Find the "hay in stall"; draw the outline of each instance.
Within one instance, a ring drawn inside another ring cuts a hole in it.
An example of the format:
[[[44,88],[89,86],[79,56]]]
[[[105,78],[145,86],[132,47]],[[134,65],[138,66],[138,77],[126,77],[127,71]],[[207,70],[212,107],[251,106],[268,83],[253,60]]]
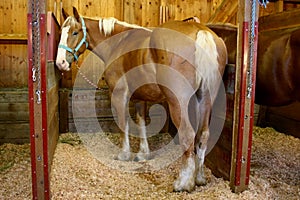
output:
[[[108,165],[101,162],[92,156],[90,152],[85,147],[77,134],[61,134],[54,157],[51,174],[51,189],[52,199],[199,199],[273,199],[300,199],[300,140],[291,136],[276,132],[271,128],[262,128],[254,127],[253,139],[251,173],[249,189],[239,194],[232,193],[229,187],[229,182],[213,176],[208,168],[204,169],[207,175],[208,184],[206,186],[198,187],[191,193],[182,192],[178,193],[172,192],[173,183],[179,170],[180,162],[179,158],[166,167],[158,170],[139,173],[128,172],[115,169]],[[0,146],[0,199],[32,199],[31,191],[30,147],[29,144],[22,145],[4,144]],[[118,145],[118,139],[115,134],[107,134],[107,136],[112,143]],[[168,135],[160,135],[159,138],[151,138],[150,144],[159,139],[167,140],[170,139]],[[131,138],[131,142],[137,146],[137,140]],[[111,161],[112,164],[119,164],[120,161]],[[155,148],[155,145],[150,145],[151,149]],[[133,164],[130,162],[124,162],[128,165]]]

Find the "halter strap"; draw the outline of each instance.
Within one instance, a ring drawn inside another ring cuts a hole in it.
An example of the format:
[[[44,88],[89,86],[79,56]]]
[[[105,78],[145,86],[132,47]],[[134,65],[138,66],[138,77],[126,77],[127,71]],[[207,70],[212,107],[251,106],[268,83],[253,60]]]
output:
[[[88,45],[88,42],[86,40],[87,31],[86,30],[86,26],[84,21],[82,17],[80,17],[82,25],[83,33],[83,37],[79,43],[74,50],[65,45],[61,44],[59,44],[58,48],[62,48],[71,53],[72,53],[76,61],[78,61],[78,56],[76,54],[83,44],[85,43],[87,49]]]

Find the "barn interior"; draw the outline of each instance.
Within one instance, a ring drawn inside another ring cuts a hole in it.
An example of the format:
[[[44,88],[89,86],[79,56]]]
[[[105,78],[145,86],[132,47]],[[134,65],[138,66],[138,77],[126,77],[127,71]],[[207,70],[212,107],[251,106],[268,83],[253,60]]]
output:
[[[74,98],[73,91],[74,84],[85,81],[78,70],[83,63],[91,66],[91,73],[90,80],[96,83],[100,90],[95,93],[95,100],[96,118],[106,132],[118,133],[119,131],[111,111],[107,85],[100,77],[96,76],[99,72],[99,66],[104,65],[101,60],[89,51],[80,56],[78,63],[71,66],[71,71],[62,73],[58,71],[55,65],[55,59],[59,37],[59,30],[62,23],[61,9],[64,8],[68,13],[72,13],[72,7],[76,7],[81,15],[92,17],[114,17],[122,21],[146,27],[154,27],[171,20],[181,20],[194,16],[198,17],[202,23],[213,24],[229,24],[235,27],[239,25],[238,15],[239,7],[239,1],[233,0],[103,0],[99,1],[85,0],[46,0],[47,20],[47,70],[48,108],[49,120],[48,129],[53,130],[53,134],[49,136],[49,154],[52,165],[50,185],[53,199],[67,199],[82,198],[86,199],[105,198],[148,198],[147,193],[154,199],[165,197],[173,199],[192,199],[201,197],[208,199],[247,199],[252,198],[263,199],[276,198],[279,194],[280,198],[300,198],[299,188],[300,182],[300,156],[299,152],[300,124],[300,102],[294,102],[288,105],[277,107],[256,105],[254,115],[253,141],[250,180],[249,187],[242,193],[235,194],[229,186],[230,168],[219,166],[231,164],[231,148],[223,150],[223,159],[214,157],[208,161],[206,171],[208,175],[209,185],[197,188],[193,193],[172,193],[171,189],[175,171],[178,170],[178,161],[169,166],[161,171],[135,175],[129,174],[119,174],[115,171],[103,166],[91,157],[76,133],[76,120],[73,115],[72,99],[76,98],[81,101],[83,108],[89,100],[86,95],[92,90],[86,90]],[[30,154],[30,112],[28,88],[28,26],[27,22],[28,0],[5,0],[0,2],[0,56],[0,179],[3,184],[8,186],[0,188],[0,197],[18,199],[32,199],[31,187]],[[300,0],[272,0],[264,7],[259,5],[259,32],[278,32],[289,29],[300,28]],[[222,136],[223,145],[231,145],[232,124],[224,125],[228,133]],[[219,173],[211,173],[215,160],[221,160],[218,164]],[[227,97],[230,104],[229,110],[234,106],[233,95],[229,93]],[[161,132],[165,133],[171,130],[167,123]],[[118,145],[117,134],[109,138]],[[80,122],[88,127],[89,119],[85,118]],[[141,186],[135,191],[136,181],[142,181]],[[88,162],[100,169],[93,169],[89,167]],[[235,80],[229,79],[225,82],[229,85]],[[156,137],[168,139],[168,134]],[[234,68],[236,63],[228,63]],[[72,162],[64,165],[65,160]],[[229,70],[227,76],[234,72]],[[78,160],[82,163],[76,167]],[[93,173],[102,174],[95,177]],[[63,173],[72,178],[62,176]],[[125,186],[129,182],[130,188]],[[86,178],[88,183],[83,183]]]

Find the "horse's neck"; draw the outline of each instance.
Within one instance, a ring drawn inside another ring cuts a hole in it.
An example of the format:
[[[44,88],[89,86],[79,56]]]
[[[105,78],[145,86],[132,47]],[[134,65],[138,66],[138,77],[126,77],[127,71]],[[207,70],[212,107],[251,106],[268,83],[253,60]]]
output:
[[[140,44],[141,40],[144,41],[148,35],[147,30],[142,28],[125,26],[121,24],[117,23],[112,24],[115,27],[110,27],[112,32],[108,32],[104,30],[100,30],[99,21],[97,22],[97,30],[89,33],[91,42],[89,49],[95,53],[101,59],[107,64],[111,63],[115,59],[124,54],[128,48],[128,45],[138,46]],[[93,22],[93,30],[95,29],[95,22]],[[141,32],[146,32],[146,34],[140,33]],[[142,30],[137,32],[134,30]]]
[[[109,54],[109,52],[111,48],[107,42],[106,42],[109,38],[115,34],[114,32],[108,34],[110,35],[105,35],[105,34],[103,30],[104,29],[100,30],[99,21],[100,20],[96,19],[84,18],[85,21],[88,33],[88,49],[96,54],[100,59],[105,60],[107,56],[106,54]]]

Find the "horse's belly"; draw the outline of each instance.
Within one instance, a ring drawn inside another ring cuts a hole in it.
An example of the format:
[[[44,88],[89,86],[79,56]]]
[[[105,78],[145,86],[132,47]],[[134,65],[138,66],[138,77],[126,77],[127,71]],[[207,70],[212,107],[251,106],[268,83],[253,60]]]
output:
[[[139,100],[155,102],[160,102],[164,101],[165,98],[158,85],[154,84],[147,84],[145,85],[144,85],[131,92],[133,92],[131,99],[134,100]]]

